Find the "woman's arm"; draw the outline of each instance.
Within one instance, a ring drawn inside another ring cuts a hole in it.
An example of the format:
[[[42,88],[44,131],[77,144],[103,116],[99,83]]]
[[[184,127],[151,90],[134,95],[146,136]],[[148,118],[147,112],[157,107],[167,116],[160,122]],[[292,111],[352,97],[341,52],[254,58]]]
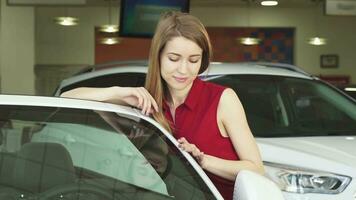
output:
[[[65,92],[60,95],[60,97],[72,98],[90,100],[106,102],[122,104],[125,104],[119,100],[120,98],[118,95],[119,93],[115,91],[120,89],[119,88],[115,86],[113,87],[102,88],[98,88],[82,87],[73,89]]]
[[[244,110],[241,103],[236,94],[232,89],[226,89],[223,93],[220,100],[218,108],[218,120],[221,120],[225,130],[231,141],[240,159],[237,161],[227,160],[204,154],[197,148],[193,144],[189,144],[185,139],[180,139],[179,141],[183,149],[191,153],[195,157],[196,157],[202,168],[214,174],[229,180],[235,180],[236,176],[240,170],[245,169],[257,172],[257,173],[264,174],[264,169],[260,154],[257,145],[248,125]]]
[[[62,97],[82,99],[89,100],[99,101],[117,104],[122,105],[130,105],[141,109],[143,114],[148,114],[153,112],[153,109],[158,111],[158,107],[156,102],[146,89],[142,87],[124,87],[112,86],[114,87],[100,88],[92,88],[84,87],[78,88],[65,92],[60,95]]]

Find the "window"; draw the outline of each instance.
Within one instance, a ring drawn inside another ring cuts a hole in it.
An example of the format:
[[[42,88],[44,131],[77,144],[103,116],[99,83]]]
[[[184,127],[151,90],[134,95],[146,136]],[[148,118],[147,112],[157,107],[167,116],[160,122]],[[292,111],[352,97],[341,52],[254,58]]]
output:
[[[145,76],[147,76],[143,73],[116,73],[114,74],[110,74],[102,76],[95,77],[80,81],[64,87],[61,89],[61,93],[68,91],[75,88],[82,87],[108,87],[112,86],[133,87],[139,87],[144,86],[145,80]]]
[[[17,195],[24,194],[29,197],[36,197],[40,195],[50,197],[62,195],[69,199],[73,198],[79,193],[86,199],[214,199],[213,195],[204,182],[179,152],[174,145],[169,142],[155,126],[136,117],[121,115],[114,113],[80,109],[15,106],[0,106],[1,143],[0,166],[0,195]]]
[[[316,81],[306,81],[298,79],[285,79],[281,84],[283,91],[288,97],[291,103],[291,111],[294,113],[295,117],[292,123],[301,129],[305,132],[310,132],[311,134],[322,135],[345,135],[354,134],[356,130],[356,119],[355,104],[347,98],[326,85]]]
[[[316,80],[309,80],[294,78],[260,75],[225,75],[207,78],[212,82],[220,84],[234,89],[239,97],[244,107],[249,125],[254,135],[258,137],[282,137],[340,135],[354,135],[356,131],[356,106],[354,102],[332,88]]]

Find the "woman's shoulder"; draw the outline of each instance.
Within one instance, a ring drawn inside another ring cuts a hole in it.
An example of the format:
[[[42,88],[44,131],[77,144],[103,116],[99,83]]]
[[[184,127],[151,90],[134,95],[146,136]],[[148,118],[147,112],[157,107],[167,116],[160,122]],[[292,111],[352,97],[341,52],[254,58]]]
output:
[[[208,91],[215,92],[223,92],[227,87],[214,83],[206,81],[200,80],[204,86]]]
[[[225,110],[227,112],[225,113],[230,113],[232,108],[238,108],[240,111],[240,109],[242,106],[242,104],[238,96],[234,90],[230,88],[226,88],[222,93],[220,98],[219,107],[224,108],[221,110]]]
[[[200,87],[203,89],[199,92],[201,96],[201,98],[202,98],[208,101],[209,103],[217,101],[217,103],[218,103],[225,92],[225,91],[229,89],[228,87],[214,83],[200,80],[201,83],[200,84],[204,87]]]

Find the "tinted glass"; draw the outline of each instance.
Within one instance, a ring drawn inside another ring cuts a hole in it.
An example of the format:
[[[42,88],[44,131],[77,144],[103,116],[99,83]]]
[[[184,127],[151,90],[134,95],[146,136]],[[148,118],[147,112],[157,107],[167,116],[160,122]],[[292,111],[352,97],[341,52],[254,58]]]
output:
[[[228,75],[226,76],[210,77],[210,81],[227,86],[235,90],[239,97],[244,107],[250,127],[255,136],[262,137],[317,136],[336,135],[356,135],[356,104],[336,90],[321,82],[314,80],[271,76],[245,75]]]
[[[118,73],[114,74],[109,74],[104,76],[100,76],[92,78],[78,82],[75,83],[62,88],[60,93],[62,93],[75,88],[82,87],[108,87],[112,86],[133,87],[143,87],[145,82],[145,76],[147,76],[143,73]]]
[[[214,199],[212,194],[200,177],[174,146],[162,134],[158,129],[149,123],[138,118],[107,112],[73,109],[36,107],[0,106],[0,150],[0,199],[16,199],[21,196],[28,199],[133,199]]]

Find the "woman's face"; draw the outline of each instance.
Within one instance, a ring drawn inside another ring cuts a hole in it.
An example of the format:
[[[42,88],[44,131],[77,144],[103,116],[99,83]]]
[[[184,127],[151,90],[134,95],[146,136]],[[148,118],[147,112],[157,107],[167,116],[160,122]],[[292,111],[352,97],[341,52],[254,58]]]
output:
[[[165,80],[170,91],[189,91],[194,80],[198,74],[201,65],[202,55],[203,50],[194,42],[184,37],[179,36],[173,38],[167,42],[160,56],[161,70],[161,77]]]

